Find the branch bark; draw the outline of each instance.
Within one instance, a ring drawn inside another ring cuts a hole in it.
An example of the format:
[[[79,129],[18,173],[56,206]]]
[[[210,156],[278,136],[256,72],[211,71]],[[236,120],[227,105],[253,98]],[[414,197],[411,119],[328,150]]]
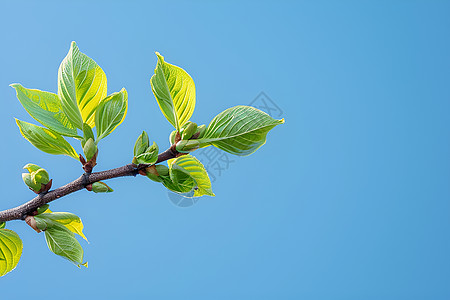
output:
[[[150,165],[143,165],[127,164],[127,165],[104,171],[84,174],[77,179],[67,184],[56,189],[43,194],[40,194],[31,200],[17,207],[5,210],[0,212],[0,222],[15,220],[24,220],[26,216],[30,215],[39,207],[69,194],[84,189],[87,185],[98,181],[127,176],[135,176],[142,170]],[[171,147],[158,155],[158,159],[155,164],[177,157],[180,153]]]

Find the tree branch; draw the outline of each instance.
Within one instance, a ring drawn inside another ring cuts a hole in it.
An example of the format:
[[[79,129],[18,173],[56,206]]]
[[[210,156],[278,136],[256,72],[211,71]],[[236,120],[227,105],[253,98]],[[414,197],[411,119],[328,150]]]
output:
[[[14,208],[0,211],[0,222],[3,222],[13,220],[23,220],[28,215],[30,215],[39,207],[69,194],[84,189],[87,185],[98,181],[127,176],[135,176],[142,170],[150,165],[142,165],[128,164],[124,166],[104,171],[84,174],[77,179],[61,187],[43,194],[40,194],[28,202]],[[180,154],[172,147],[158,155],[158,159],[155,164],[177,157]]]

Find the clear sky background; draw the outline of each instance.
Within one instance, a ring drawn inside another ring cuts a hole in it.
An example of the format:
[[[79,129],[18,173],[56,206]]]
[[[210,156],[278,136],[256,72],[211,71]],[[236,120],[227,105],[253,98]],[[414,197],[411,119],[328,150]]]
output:
[[[209,122],[218,112],[237,104],[249,104],[263,91],[287,121],[269,133],[267,144],[250,157],[225,157],[232,160],[224,171],[213,170],[215,198],[207,197],[189,205],[181,205],[161,186],[143,177],[115,179],[108,182],[116,192],[99,196],[82,190],[51,204],[53,211],[69,211],[81,216],[90,245],[81,240],[90,268],[79,269],[48,250],[43,236],[17,220],[6,224],[23,238],[24,250],[17,270],[0,279],[0,299],[47,298],[52,293],[63,299],[201,299],[450,299],[450,117],[450,1],[391,1],[203,2],[101,1],[40,2],[2,1],[0,5],[0,94],[1,98],[0,125],[2,129],[0,210],[28,201],[34,196],[21,181],[22,166],[31,161],[46,168],[58,187],[82,175],[81,165],[69,157],[48,155],[37,150],[21,137],[13,117],[32,122],[8,85],[17,81],[27,87],[57,92],[57,71],[73,40],[107,72],[109,93],[125,87],[129,95],[129,110],[125,122],[100,144],[99,171],[130,163],[135,140],[143,129],[164,149],[172,129],[159,110],[148,83],[156,63],[155,51],[161,52],[168,62],[181,66],[195,79],[198,103],[192,119],[200,124]],[[209,169],[216,165],[204,162]]]

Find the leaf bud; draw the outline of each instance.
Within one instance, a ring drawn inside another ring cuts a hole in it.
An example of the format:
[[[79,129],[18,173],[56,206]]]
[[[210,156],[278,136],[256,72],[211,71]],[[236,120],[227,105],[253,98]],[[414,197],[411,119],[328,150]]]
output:
[[[113,189],[112,189],[107,185],[104,183],[100,181],[92,183],[92,191],[96,193],[106,193],[113,192]]]
[[[136,141],[134,148],[134,155],[135,157],[140,155],[144,153],[145,151],[149,146],[149,139],[147,133],[144,131],[143,131]]]
[[[206,131],[206,125],[201,125],[197,127],[197,130],[195,134],[194,133],[195,139],[199,139],[203,137]]]
[[[173,130],[175,131],[172,131],[169,137],[169,140],[171,145],[175,144],[175,139],[177,134],[177,130]]]
[[[91,138],[95,141],[95,137],[93,133],[92,129],[87,123],[83,123],[83,128],[82,126],[83,134],[82,147],[84,148],[86,142]]]
[[[34,183],[39,184],[43,184],[45,185],[50,181],[48,172],[45,169],[41,168],[36,171],[35,171],[30,174],[32,179]]]
[[[87,161],[90,161],[93,157],[97,151],[97,146],[92,138],[89,138],[85,144],[83,148],[84,153],[86,157]]]
[[[42,185],[39,183],[35,183],[32,179],[32,177],[30,173],[22,173],[22,178],[25,184],[32,190],[36,193],[39,193],[40,189],[41,191]]]
[[[192,136],[197,130],[197,124],[193,122],[189,121],[183,125],[180,130],[180,133],[182,140],[189,140]]]
[[[176,145],[176,150],[181,153],[188,153],[193,151],[199,148],[200,144],[201,143],[197,140],[180,140]]]

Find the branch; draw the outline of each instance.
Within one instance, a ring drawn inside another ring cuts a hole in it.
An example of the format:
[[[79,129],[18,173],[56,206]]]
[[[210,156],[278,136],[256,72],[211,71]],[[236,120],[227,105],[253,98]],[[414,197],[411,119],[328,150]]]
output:
[[[128,164],[124,166],[104,171],[91,173],[86,173],[77,179],[65,185],[54,190],[52,190],[46,193],[40,194],[33,199],[26,203],[14,208],[2,211],[0,211],[0,222],[3,222],[13,220],[24,220],[26,216],[30,215],[39,207],[69,194],[83,189],[88,185],[98,181],[127,176],[135,176],[142,170],[150,165],[142,165]],[[158,155],[158,159],[155,164],[177,157],[180,153],[171,147]]]

